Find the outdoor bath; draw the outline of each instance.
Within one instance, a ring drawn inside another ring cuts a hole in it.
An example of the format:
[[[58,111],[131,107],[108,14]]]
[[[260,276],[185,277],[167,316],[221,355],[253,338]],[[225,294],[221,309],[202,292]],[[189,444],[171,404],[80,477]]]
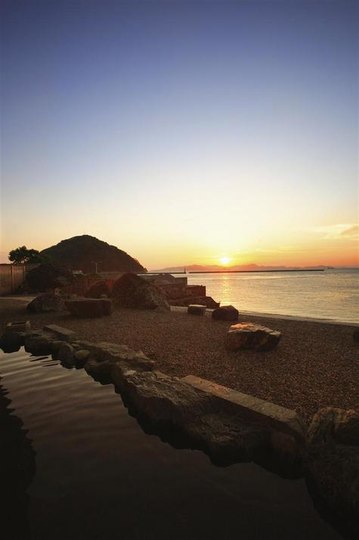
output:
[[[130,416],[112,385],[103,386],[93,380],[82,370],[69,370],[48,357],[32,357],[22,349],[16,353],[0,353],[1,384],[9,401],[6,413],[21,420],[23,437],[17,437],[15,443],[25,445],[29,472],[15,466],[12,483],[20,487],[15,495],[6,484],[5,491],[13,496],[6,499],[10,514],[6,538],[46,540],[94,538],[155,539],[206,539],[210,538],[279,539],[337,539],[341,536],[319,516],[307,491],[304,480],[286,480],[252,463],[242,463],[225,467],[215,467],[205,454],[197,450],[176,449],[156,436],[145,433],[134,418]],[[28,475],[27,482],[21,482],[20,475]]]

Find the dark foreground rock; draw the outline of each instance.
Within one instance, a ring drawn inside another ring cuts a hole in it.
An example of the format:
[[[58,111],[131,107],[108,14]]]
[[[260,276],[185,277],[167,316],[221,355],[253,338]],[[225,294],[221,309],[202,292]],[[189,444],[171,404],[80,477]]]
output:
[[[354,329],[353,334],[353,338],[354,342],[359,343],[359,328],[355,328],[357,329]]]
[[[159,372],[146,372],[140,373],[133,370],[123,370],[121,366],[115,365],[112,371],[112,379],[115,385],[125,396],[129,406],[155,424],[176,425],[181,425],[199,415],[200,416],[207,412],[211,411],[211,398],[182,382],[178,379]]]
[[[317,508],[325,518],[337,524],[348,538],[359,538],[359,414],[355,411],[328,407],[319,411],[314,416],[307,434],[307,448],[305,462],[305,474],[309,490]]]
[[[74,357],[74,349],[72,345],[66,342],[63,342],[59,347],[55,355],[56,358],[62,363],[66,365],[71,367],[75,364]]]
[[[51,293],[45,293],[38,296],[29,303],[26,307],[27,311],[34,313],[49,312],[55,311],[53,312],[61,311],[65,310],[65,303],[62,297],[59,295]]]
[[[112,381],[132,414],[136,416],[141,424],[150,425],[153,432],[163,436],[170,433],[173,439],[175,434],[184,437],[187,442],[187,447],[203,450],[215,464],[227,465],[235,463],[253,460],[270,470],[286,477],[296,478],[302,474],[302,450],[294,437],[279,432],[275,438],[273,430],[252,422],[245,421],[234,408],[228,406],[215,396],[197,389],[181,380],[156,371],[139,373],[132,369],[124,369],[123,364],[118,363],[113,365],[111,372]]]
[[[74,361],[77,368],[83,368],[90,356],[90,351],[86,349],[78,349],[74,354]]]
[[[348,445],[359,446],[359,413],[353,410],[345,410],[337,408],[327,407],[320,410],[314,415],[307,434],[307,440],[309,445],[317,444],[338,443]]]
[[[70,313],[76,317],[83,318],[92,318],[101,317],[105,315],[110,315],[112,312],[112,303],[110,299],[100,298],[102,299],[86,298],[79,298],[77,299],[73,299],[65,302],[66,307]]]
[[[154,309],[161,308],[167,310],[171,309],[163,292],[152,283],[132,273],[127,273],[122,276],[113,284],[112,295],[114,303],[122,307],[140,309]]]
[[[51,355],[53,351],[53,341],[51,337],[40,331],[35,331],[26,335],[24,341],[25,350],[30,353],[36,356]]]
[[[235,325],[232,325],[227,333],[226,342],[226,347],[228,350],[235,351],[242,349],[253,349],[259,351],[269,351],[276,347],[282,334],[279,332],[263,326],[251,323],[239,323]]]
[[[237,321],[238,319],[239,313],[237,309],[231,305],[227,305],[229,306],[222,306],[216,309],[212,312],[212,317],[214,320],[233,321]]]
[[[0,337],[0,348],[6,353],[16,352],[24,345],[25,335],[31,331],[31,325],[29,321],[15,321],[7,323],[7,324],[3,333]]]
[[[317,445],[308,447],[305,463],[305,473],[308,489],[313,499],[315,507],[324,517],[345,534],[345,538],[359,539],[359,447],[331,444]]]
[[[24,343],[25,334],[23,333],[6,330],[0,337],[0,348],[6,353],[10,353],[18,351]]]
[[[134,369],[140,371],[152,370],[154,367],[154,362],[147,357],[142,351],[134,351],[125,345],[119,345],[106,342],[102,342],[95,344],[80,341],[74,343],[75,348],[86,348],[90,353],[84,365],[85,370],[95,379],[105,383],[111,381],[112,367],[118,364],[121,372],[130,369]]]

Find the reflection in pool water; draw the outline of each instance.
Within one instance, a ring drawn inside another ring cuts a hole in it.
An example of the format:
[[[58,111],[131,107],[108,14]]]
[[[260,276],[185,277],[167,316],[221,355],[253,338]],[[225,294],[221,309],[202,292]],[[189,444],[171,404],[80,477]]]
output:
[[[65,370],[58,363],[47,358],[38,360],[22,351],[6,355],[0,352],[1,385],[9,391],[7,396],[11,401],[11,416],[18,415],[28,432],[21,444],[31,448],[27,481],[23,481],[23,492],[27,489],[29,534],[24,526],[22,539],[30,538],[38,540],[78,539],[197,539],[239,538],[248,539],[337,539],[341,537],[315,512],[303,480],[285,480],[253,464],[239,464],[224,468],[214,467],[203,453],[192,450],[176,450],[153,435],[145,434],[134,419],[130,416],[112,386],[102,386],[94,381],[82,370]],[[24,509],[18,512],[17,521],[26,522]]]

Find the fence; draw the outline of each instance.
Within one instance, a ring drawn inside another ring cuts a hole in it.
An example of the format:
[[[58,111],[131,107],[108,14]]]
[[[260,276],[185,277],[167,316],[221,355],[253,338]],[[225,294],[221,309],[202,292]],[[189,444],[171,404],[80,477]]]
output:
[[[0,296],[2,296],[15,293],[24,282],[25,280],[26,273],[37,265],[22,265],[4,264],[0,264]]]

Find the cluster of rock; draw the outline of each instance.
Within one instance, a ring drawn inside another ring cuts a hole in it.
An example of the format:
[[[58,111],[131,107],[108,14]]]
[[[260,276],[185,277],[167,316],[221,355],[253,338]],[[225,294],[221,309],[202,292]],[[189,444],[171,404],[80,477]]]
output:
[[[173,306],[181,306],[186,307],[192,304],[201,304],[210,309],[214,309],[221,305],[211,297],[206,294],[206,287],[203,285],[188,285],[187,277],[175,277],[170,274],[158,274],[156,275],[149,275],[145,276],[145,279],[158,287],[165,296],[169,304]]]
[[[132,273],[126,273],[113,283],[112,289],[105,281],[97,282],[91,286],[85,297],[73,297],[67,298],[55,292],[42,294],[38,296],[31,302],[27,306],[28,311],[37,313],[41,312],[69,310],[71,314],[77,317],[98,317],[112,314],[112,305],[129,308],[150,310],[157,309],[169,311],[170,307],[162,291],[155,285]]]
[[[314,417],[308,430],[296,413],[287,409],[192,376],[181,379],[164,374],[155,370],[155,363],[143,353],[131,350],[127,346],[104,342],[96,343],[78,340],[74,332],[52,325],[45,327],[43,331],[31,331],[28,326],[17,323],[8,326],[0,341],[1,348],[10,351],[24,345],[27,351],[37,356],[52,355],[68,368],[85,369],[94,379],[104,383],[112,383],[120,394],[131,413],[135,415],[140,423],[170,442],[181,437],[183,446],[204,450],[215,464],[227,464],[252,460],[285,477],[305,477],[310,491],[319,510],[330,514],[343,522],[342,529],[352,534],[358,533],[359,483],[359,416],[357,412],[329,408],[320,410]]]
[[[113,284],[112,293],[112,297],[115,304],[122,307],[140,309],[155,309],[159,308],[169,310],[170,308],[165,296],[159,288],[154,284],[132,273],[127,273],[122,276]]]

